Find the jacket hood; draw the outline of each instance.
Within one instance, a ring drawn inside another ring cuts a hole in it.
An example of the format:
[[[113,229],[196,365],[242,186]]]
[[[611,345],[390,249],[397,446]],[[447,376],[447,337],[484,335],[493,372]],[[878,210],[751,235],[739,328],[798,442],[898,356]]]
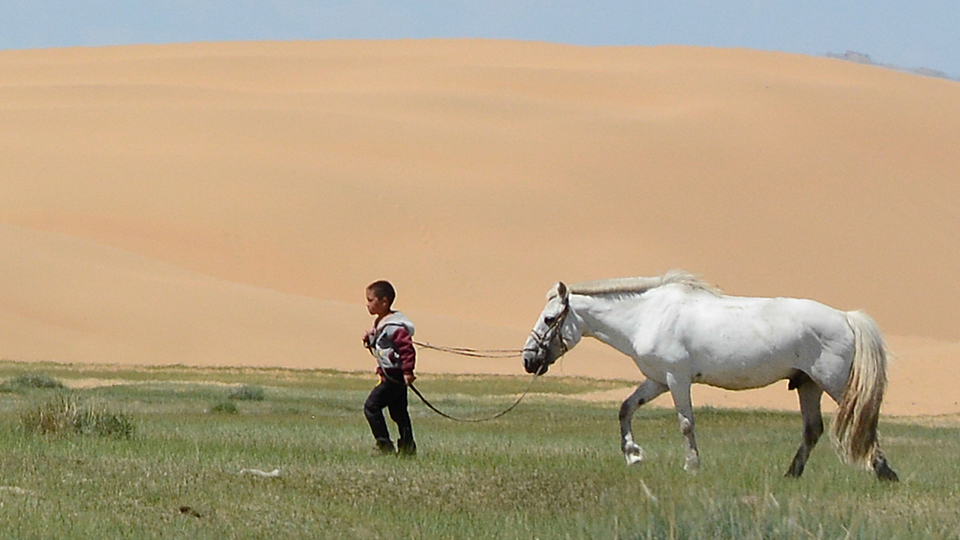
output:
[[[402,313],[398,311],[394,311],[394,312],[384,317],[377,325],[377,329],[383,329],[389,326],[403,326],[412,337],[415,332],[415,327],[412,321],[411,321]]]

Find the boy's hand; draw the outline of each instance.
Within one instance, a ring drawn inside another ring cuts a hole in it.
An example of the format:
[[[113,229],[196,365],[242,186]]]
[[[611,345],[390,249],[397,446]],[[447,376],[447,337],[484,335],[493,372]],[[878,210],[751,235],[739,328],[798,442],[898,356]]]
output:
[[[416,379],[416,375],[415,377],[414,373],[410,372],[411,373],[404,373],[404,379],[407,386],[410,386]]]
[[[372,347],[372,341],[371,339],[374,333],[374,329],[368,329],[363,335],[362,340],[364,347],[368,349]]]

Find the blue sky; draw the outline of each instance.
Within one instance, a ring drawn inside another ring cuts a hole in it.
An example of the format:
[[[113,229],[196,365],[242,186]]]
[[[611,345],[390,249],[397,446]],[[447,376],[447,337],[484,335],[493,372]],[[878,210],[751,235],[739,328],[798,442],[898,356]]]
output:
[[[588,45],[641,45],[678,44],[775,50],[815,55],[852,50],[868,54],[877,62],[908,67],[929,67],[960,78],[960,0],[858,0],[810,0],[793,2],[786,0],[555,0],[261,0],[0,0],[0,49],[233,40],[312,40],[353,38],[374,39],[450,37],[508,38]]]

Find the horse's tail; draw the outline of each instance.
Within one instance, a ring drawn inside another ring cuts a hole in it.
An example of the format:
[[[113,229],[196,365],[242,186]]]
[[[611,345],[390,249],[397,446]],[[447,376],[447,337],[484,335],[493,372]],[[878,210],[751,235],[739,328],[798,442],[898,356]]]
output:
[[[846,318],[855,336],[855,350],[847,385],[831,430],[832,437],[843,459],[849,463],[858,464],[868,468],[872,465],[875,455],[879,451],[877,429],[879,414],[886,387],[887,349],[881,333],[874,320],[861,311],[846,312]]]

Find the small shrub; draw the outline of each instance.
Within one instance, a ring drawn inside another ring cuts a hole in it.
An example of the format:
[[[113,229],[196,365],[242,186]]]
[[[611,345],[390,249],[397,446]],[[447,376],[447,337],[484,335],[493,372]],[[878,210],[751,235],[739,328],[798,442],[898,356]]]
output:
[[[234,390],[229,396],[229,399],[236,400],[263,401],[265,397],[265,392],[262,387],[251,385],[244,385]]]
[[[12,392],[27,389],[63,389],[64,385],[55,378],[41,374],[22,374],[0,384],[0,391],[5,392]]]
[[[27,431],[43,434],[60,435],[75,433],[129,438],[134,434],[134,424],[127,415],[110,411],[105,405],[84,403],[79,398],[62,394],[58,395],[38,406],[25,411],[21,416],[21,427]]]
[[[222,401],[212,406],[209,410],[210,413],[219,414],[236,414],[238,411],[238,407],[234,402],[230,401]]]

